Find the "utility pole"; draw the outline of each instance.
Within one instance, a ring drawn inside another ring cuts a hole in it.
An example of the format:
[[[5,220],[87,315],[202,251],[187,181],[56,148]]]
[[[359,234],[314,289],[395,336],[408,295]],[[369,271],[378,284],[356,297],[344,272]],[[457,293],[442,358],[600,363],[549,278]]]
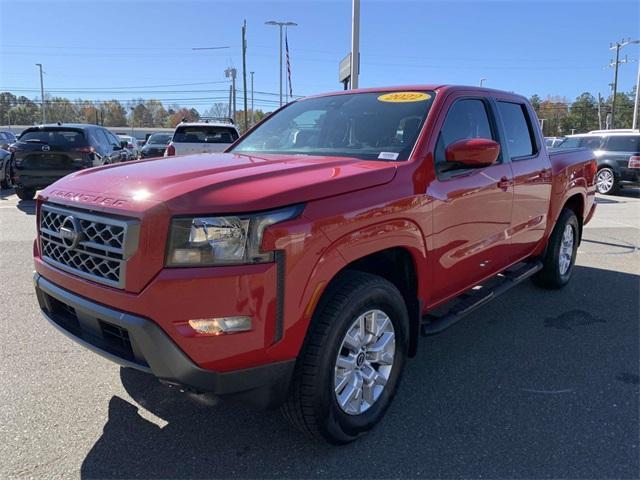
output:
[[[247,90],[246,65],[246,52],[247,48],[246,35],[246,18],[242,28],[242,48],[243,70],[243,83],[244,105],[244,128],[245,132],[249,127],[248,120]]]
[[[628,63],[626,56],[624,60],[619,60],[619,55],[620,49],[628,45],[632,44],[636,44],[640,43],[640,40],[636,40],[632,41],[629,37],[628,39],[620,41],[610,45],[610,50],[615,50],[616,54],[615,57],[615,61],[610,62],[609,66],[614,68],[613,96],[612,100],[610,128],[615,129],[615,107],[617,90],[618,74],[618,66],[621,64]]]
[[[45,124],[46,122],[46,107],[44,94],[43,73],[42,64],[38,63],[35,65],[39,67],[40,78],[41,90],[41,97],[42,119],[42,123]]]
[[[254,101],[254,71],[250,71],[251,81],[251,124],[252,126],[255,122],[255,118]]]
[[[279,103],[281,107],[283,104],[283,27],[293,26],[297,26],[297,23],[291,22],[281,22],[272,20],[265,22],[265,25],[274,26],[279,26],[279,88],[280,86],[279,95]]]
[[[228,116],[231,120],[232,116],[232,108],[233,92],[233,88],[230,84],[229,88],[229,92],[228,111]]]
[[[601,105],[601,96],[599,92],[598,94],[598,113],[599,129],[602,130],[602,124]]]
[[[543,134],[544,137],[544,123],[546,119],[542,118],[540,120],[539,118],[540,124],[540,128]]]
[[[357,89],[359,85],[360,61],[359,39],[360,27],[360,0],[352,0],[352,27],[351,50],[351,74],[350,79],[351,85],[351,89]]]

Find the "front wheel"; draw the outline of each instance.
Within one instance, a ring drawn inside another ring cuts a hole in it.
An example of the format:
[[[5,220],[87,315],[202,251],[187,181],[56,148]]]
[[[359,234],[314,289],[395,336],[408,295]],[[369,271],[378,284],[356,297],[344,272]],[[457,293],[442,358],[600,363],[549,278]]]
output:
[[[17,195],[20,200],[33,200],[35,196],[36,190],[34,189],[28,188],[16,187],[15,190],[16,195]]]
[[[556,289],[564,287],[570,280],[576,258],[577,250],[580,238],[580,229],[578,220],[574,212],[568,209],[563,209],[560,214],[549,240],[543,259],[543,268],[532,279],[536,285],[550,289]]]
[[[288,399],[282,409],[286,418],[305,433],[334,444],[348,443],[369,431],[382,419],[398,387],[407,352],[408,314],[403,297],[395,286],[381,277],[361,272],[346,272],[330,286],[319,305],[311,325],[309,334],[297,364]]]
[[[603,194],[610,194],[615,192],[619,188],[617,180],[614,171],[608,167],[604,167],[597,171],[596,182],[596,188],[598,193]]]

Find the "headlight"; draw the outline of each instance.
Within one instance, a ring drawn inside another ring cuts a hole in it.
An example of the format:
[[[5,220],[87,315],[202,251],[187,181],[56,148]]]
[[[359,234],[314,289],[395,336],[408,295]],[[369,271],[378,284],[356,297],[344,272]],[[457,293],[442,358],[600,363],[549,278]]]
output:
[[[172,220],[169,236],[169,246],[167,254],[166,264],[173,267],[186,266],[224,265],[261,263],[274,261],[274,252],[261,252],[261,244],[265,228],[274,224],[297,217],[302,212],[302,204],[259,214],[232,216],[177,218]]]

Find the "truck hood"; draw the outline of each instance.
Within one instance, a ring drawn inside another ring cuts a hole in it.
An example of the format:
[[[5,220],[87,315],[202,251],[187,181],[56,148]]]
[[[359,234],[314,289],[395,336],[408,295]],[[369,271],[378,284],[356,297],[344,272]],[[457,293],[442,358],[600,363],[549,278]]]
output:
[[[344,157],[290,155],[221,153],[169,157],[108,166],[85,170],[66,176],[43,191],[40,196],[71,205],[85,205],[98,210],[118,209],[124,212],[141,212],[155,205],[164,204],[172,214],[228,213],[258,211],[327,197],[384,184],[392,180],[396,171],[396,165],[382,161],[368,161]]]

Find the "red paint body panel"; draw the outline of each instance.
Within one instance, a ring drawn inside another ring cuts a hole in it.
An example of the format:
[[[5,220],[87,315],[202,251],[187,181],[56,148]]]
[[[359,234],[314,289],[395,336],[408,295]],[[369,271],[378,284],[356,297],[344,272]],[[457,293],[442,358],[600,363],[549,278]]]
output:
[[[366,90],[362,91],[434,90],[435,99],[409,160],[402,162],[365,161],[351,158],[284,155],[206,154],[141,161],[86,170],[66,177],[42,192],[38,202],[52,202],[141,220],[140,246],[127,267],[127,282],[124,290],[106,287],[55,269],[42,261],[36,244],[34,250],[36,271],[54,284],[103,305],[142,316],[157,323],[198,367],[220,371],[231,371],[297,357],[318,299],[332,278],[353,260],[389,248],[403,248],[411,255],[418,283],[417,295],[426,311],[523,258],[541,253],[562,207],[575,194],[580,197],[585,222],[593,213],[595,189],[592,153],[584,151],[561,153],[548,157],[536,122],[535,131],[540,147],[535,157],[517,164],[507,161],[483,167],[449,181],[437,180],[433,161],[436,139],[450,105],[457,98],[471,96],[527,103],[525,98],[488,89],[425,85]],[[299,218],[271,226],[265,232],[262,249],[285,252],[283,338],[273,344],[276,311],[277,273],[275,264],[224,267],[167,269],[164,261],[169,224],[172,216],[261,211],[293,204],[306,205]],[[189,319],[249,315],[255,323],[252,331],[216,337],[195,335],[186,323]]]

